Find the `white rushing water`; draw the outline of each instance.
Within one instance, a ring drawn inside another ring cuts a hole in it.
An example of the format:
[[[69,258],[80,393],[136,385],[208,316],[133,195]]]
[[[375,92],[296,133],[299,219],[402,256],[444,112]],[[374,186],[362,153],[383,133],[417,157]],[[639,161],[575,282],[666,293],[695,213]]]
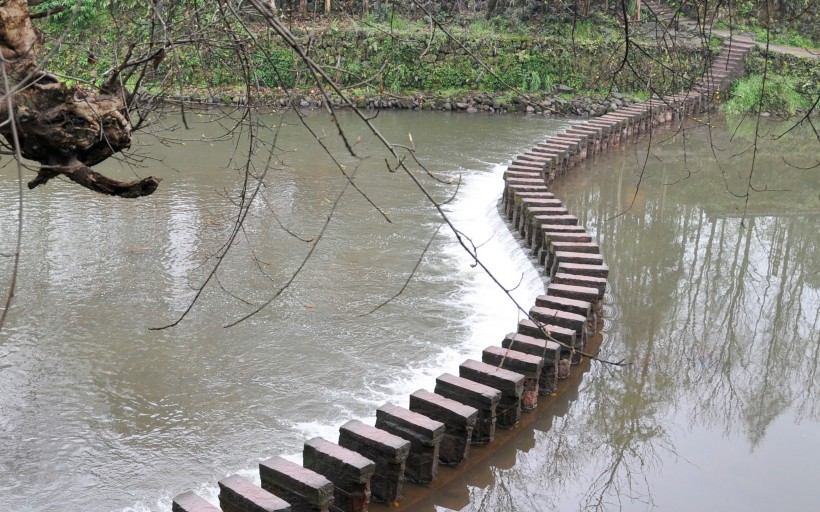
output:
[[[364,388],[350,400],[372,405],[372,415],[357,415],[340,402],[338,420],[331,422],[318,420],[296,422],[291,425],[305,440],[318,436],[333,441],[337,440],[339,427],[352,418],[372,425],[375,421],[375,409],[382,404],[391,403],[406,407],[409,395],[419,389],[433,390],[435,379],[444,372],[458,374],[458,367],[466,358],[481,359],[481,351],[488,346],[499,344],[506,334],[514,330],[517,322],[522,316],[514,302],[471,258],[447,226],[443,226],[417,272],[423,276],[431,265],[443,270],[457,287],[452,296],[440,298],[442,309],[466,311],[459,322],[467,335],[454,346],[443,347],[430,357],[400,371],[401,376],[386,388]],[[506,166],[493,162],[479,162],[475,169],[464,169],[464,182],[457,197],[446,209],[446,213],[456,228],[478,248],[478,257],[521,307],[528,309],[534,302],[536,296],[544,293],[544,277],[535,267],[518,239],[513,235],[499,209],[499,200],[503,187],[503,173]],[[214,482],[201,484],[195,491],[212,503],[218,504],[218,488]],[[233,472],[260,484],[256,460]],[[166,495],[159,500],[156,507],[162,510],[169,509],[172,496]],[[279,454],[297,463],[303,462],[301,452]],[[123,511],[146,512],[154,507],[140,505]]]

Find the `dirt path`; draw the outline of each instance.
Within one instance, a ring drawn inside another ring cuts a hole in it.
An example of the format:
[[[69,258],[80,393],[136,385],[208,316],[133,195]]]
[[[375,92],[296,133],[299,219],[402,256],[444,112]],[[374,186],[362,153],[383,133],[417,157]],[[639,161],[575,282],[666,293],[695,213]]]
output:
[[[651,17],[655,18],[655,23],[660,26],[656,30],[662,33],[668,31],[676,33],[680,37],[685,38],[685,32],[695,33],[700,30],[696,20],[686,17],[676,11],[674,7],[660,4],[656,2],[644,2],[644,7],[652,13]],[[735,32],[723,29],[710,29],[706,32],[725,38],[731,38],[740,42],[754,42],[758,47],[767,48],[769,52],[794,55],[802,58],[813,59],[820,59],[820,50],[812,50],[804,48],[789,46],[768,43],[756,39],[753,34]],[[697,39],[692,36],[692,40]]]
[[[722,37],[728,37],[732,36],[736,39],[740,37],[744,37],[748,40],[753,41],[758,47],[767,48],[769,52],[794,55],[803,58],[816,59],[820,59],[820,50],[811,50],[804,48],[772,44],[768,44],[768,49],[765,41],[758,41],[753,37],[743,35],[741,36],[731,34],[731,32],[727,30],[713,30],[712,32]]]

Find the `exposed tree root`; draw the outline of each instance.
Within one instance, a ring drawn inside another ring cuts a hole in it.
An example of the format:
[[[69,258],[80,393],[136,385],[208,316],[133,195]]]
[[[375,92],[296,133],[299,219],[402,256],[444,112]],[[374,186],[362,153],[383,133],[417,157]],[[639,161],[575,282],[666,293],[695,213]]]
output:
[[[30,190],[61,174],[81,186],[99,193],[128,198],[147,196],[156,190],[160,180],[154,177],[128,181],[119,181],[93,171],[91,167],[130,147],[132,126],[128,118],[126,97],[127,91],[108,86],[96,91],[70,87],[53,75],[39,67],[38,58],[43,45],[43,35],[31,22],[29,6],[41,3],[36,0],[8,0],[0,3],[0,55],[8,81],[4,84],[0,106],[0,119],[10,121],[0,124],[0,133],[12,146],[17,145],[22,157],[38,162],[43,166],[33,180],[27,184]],[[12,122],[16,125],[17,139],[12,141]],[[117,76],[115,72],[109,79],[112,83]],[[118,73],[126,66],[119,66]]]
[[[61,175],[65,176],[72,181],[90,190],[103,194],[127,198],[135,198],[150,195],[156,190],[161,179],[151,176],[139,180],[121,181],[110,178],[95,171],[85,165],[78,162],[76,165],[65,167],[47,167],[41,168],[36,177],[28,183],[28,188],[32,189],[44,184],[54,177]]]

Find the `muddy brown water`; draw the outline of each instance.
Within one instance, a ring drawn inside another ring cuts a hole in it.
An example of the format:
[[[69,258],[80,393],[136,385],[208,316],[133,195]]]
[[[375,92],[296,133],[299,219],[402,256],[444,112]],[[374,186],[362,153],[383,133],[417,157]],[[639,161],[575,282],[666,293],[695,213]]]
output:
[[[318,434],[335,441],[337,426],[352,417],[372,421],[376,407],[387,401],[406,405],[407,395],[500,339],[516,324],[517,312],[474,267],[445,229],[438,234],[409,286],[394,302],[367,316],[358,316],[399,291],[438,224],[436,213],[404,175],[387,172],[377,144],[347,116],[342,117],[365,160],[342,159],[347,170],[358,168],[356,182],[395,221],[388,225],[354,190],[348,190],[306,270],[275,304],[235,328],[222,327],[251,310],[242,300],[258,305],[291,275],[310,246],[281,230],[280,223],[305,240],[316,236],[344,179],[292,118],[268,118],[268,123],[286,123],[270,180],[218,282],[225,288],[209,287],[190,318],[172,330],[147,330],[174,320],[187,305],[204,274],[203,260],[224,242],[233,214],[226,196],[240,189],[237,174],[225,169],[234,149],[240,159],[245,146],[201,140],[218,131],[201,117],[184,135],[186,145],[159,146],[153,138],[141,138],[144,172],[164,177],[160,191],[149,200],[129,201],[98,197],[59,182],[26,194],[25,249],[16,305],[0,341],[0,509],[15,511],[55,510],[120,511],[169,510],[171,497],[190,488],[213,500],[216,480],[237,472],[252,478],[257,460],[282,453],[297,461],[303,440]],[[693,130],[672,141],[655,140],[637,193],[638,170],[648,153],[634,146],[579,169],[559,183],[556,194],[594,230],[612,272],[603,337],[603,355],[633,363],[622,369],[593,364],[583,378],[489,458],[412,510],[471,510],[678,509],[745,510],[800,509],[819,502],[814,461],[820,458],[820,378],[817,373],[820,267],[817,254],[820,202],[817,170],[800,172],[783,161],[807,168],[818,155],[816,140],[806,129],[763,146],[756,156],[754,187],[789,190],[753,194],[742,225],[743,202],[726,192],[744,193],[743,171],[748,172],[748,127],[735,133],[716,118],[711,134],[723,171],[715,168],[707,130]],[[501,189],[500,165],[563,123],[537,117],[382,113],[375,122],[396,141],[417,146],[419,157],[446,180],[463,176],[461,191],[447,209],[494,270],[526,306],[542,291],[541,278],[497,214],[496,201]],[[0,172],[0,252],[9,252],[14,233],[14,171],[6,165]],[[341,148],[326,120],[314,115],[308,119],[338,155]],[[419,175],[436,198],[447,198],[455,188]]]

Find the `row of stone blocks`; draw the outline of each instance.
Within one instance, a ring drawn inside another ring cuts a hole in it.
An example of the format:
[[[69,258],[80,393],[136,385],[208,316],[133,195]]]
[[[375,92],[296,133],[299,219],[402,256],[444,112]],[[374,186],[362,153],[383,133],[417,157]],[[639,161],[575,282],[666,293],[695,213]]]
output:
[[[717,93],[726,91],[732,80],[742,74],[749,51],[755,45],[751,41],[735,38],[724,42],[723,49],[700,80],[686,93],[657,98],[619,110],[574,126],[565,132],[552,137],[516,158],[509,167],[505,175],[509,184],[514,183],[520,191],[530,190],[535,192],[550,184],[555,177],[563,174],[579,163],[625,141],[631,141],[659,126],[681,121],[707,110]],[[504,200],[509,214],[514,205],[509,203],[509,188],[505,191]],[[512,220],[514,224],[524,222],[518,215],[520,210],[514,210]]]
[[[593,238],[579,222],[549,190],[554,178],[565,174],[576,165],[622,143],[633,141],[661,126],[678,123],[708,109],[715,93],[727,87],[729,80],[739,74],[752,43],[730,40],[725,43],[721,56],[714,60],[705,80],[688,93],[658,98],[573,126],[564,132],[553,136],[514,159],[506,171],[502,207],[512,226],[529,246],[539,263],[543,264],[549,281],[547,294],[538,298],[527,319],[520,321],[518,331],[522,335],[545,337],[560,344],[564,355],[568,352],[577,359],[576,350],[583,350],[588,334],[596,325],[609,271]]]
[[[509,429],[519,422],[522,412],[537,408],[538,396],[549,394],[557,388],[557,379],[568,376],[572,350],[586,334],[586,325],[592,306],[590,302],[552,294],[562,288],[551,288],[550,293],[539,298],[528,319],[519,323],[518,331],[505,336],[500,345],[487,347],[482,353],[481,361],[469,359],[460,365],[458,376],[446,373],[437,378],[434,392],[419,390],[411,394],[408,409],[387,403],[377,410],[375,427],[352,420],[340,427],[338,444],[317,437],[305,442],[302,466],[277,456],[259,464],[261,488],[238,475],[219,481],[221,511],[228,512],[297,511],[366,511],[371,500],[390,502],[400,498],[403,480],[427,484],[435,478],[439,464],[458,465],[468,457],[470,445],[486,445],[494,440],[496,426]],[[215,512],[219,509],[191,492],[176,496],[173,503],[173,512]]]
[[[419,390],[411,395],[408,408],[387,404],[377,409],[375,427],[353,420],[340,427],[338,444],[317,437],[305,442],[302,466],[275,456],[259,464],[261,488],[237,475],[219,481],[219,506],[224,512],[299,511],[366,511],[370,500],[388,502],[399,499],[404,480],[425,484],[436,478],[438,464],[458,465],[468,457],[470,445],[484,445],[493,442],[496,427],[510,428],[519,422],[522,412],[535,409],[539,395],[547,395],[556,389],[558,378],[568,377],[573,353],[584,346],[596,305],[601,299],[606,283],[606,269],[600,261],[594,276],[570,259],[561,263],[546,295],[539,297],[528,318],[520,322],[517,331],[506,336],[499,346],[486,347],[480,361],[469,359],[460,365],[458,375],[446,373],[437,378],[434,392]],[[515,189],[515,180],[508,180],[510,196],[526,202],[526,208],[509,210],[536,218],[536,204],[542,209],[537,212],[551,217],[558,233],[575,234],[578,230],[563,229],[577,224],[577,219],[562,209],[551,195],[547,196],[543,177],[534,196]],[[191,492],[175,497],[173,512],[210,512],[221,510]],[[566,247],[556,245],[552,258],[561,259]],[[553,202],[528,202],[530,197],[549,199]],[[581,269],[582,273],[560,275]],[[588,236],[582,243],[590,243]]]
[[[745,58],[753,44],[736,40],[728,40],[721,55],[713,62],[705,80],[688,93],[658,98],[571,127],[563,133],[551,137],[513,160],[505,173],[506,186],[503,197],[503,207],[513,226],[517,229],[555,283],[586,285],[601,285],[594,280],[606,277],[608,269],[604,266],[597,245],[577,220],[549,190],[549,186],[556,177],[566,173],[577,164],[623,142],[632,141],[660,126],[675,123],[698,114],[709,108],[713,95],[727,87],[731,79],[741,72]],[[579,274],[587,279],[567,277]]]
[[[708,109],[715,93],[726,87],[729,80],[741,72],[746,57],[753,43],[728,39],[719,58],[714,60],[705,80],[688,93],[658,98],[573,126],[564,132],[551,137],[513,160],[506,172],[502,206],[513,228],[518,231],[544,268],[549,281],[547,295],[538,298],[527,319],[520,322],[518,332],[527,335],[548,334],[548,338],[561,344],[564,350],[580,350],[585,346],[587,333],[596,325],[609,271],[592,236],[548,189],[557,176],[565,174],[576,165],[622,143],[633,141],[661,126],[677,123],[688,117],[692,117]],[[585,316],[587,323],[579,322]]]
[[[261,487],[236,474],[219,481],[219,508],[190,491],[174,498],[172,512],[217,512],[328,511],[366,511],[370,501],[391,502],[401,497],[402,482],[429,483],[436,477],[439,464],[457,466],[468,457],[470,445],[484,445],[493,441],[496,427],[510,428],[519,422],[522,412],[535,409],[539,395],[549,394],[556,388],[562,350],[558,343],[546,339],[541,331],[533,331],[534,336],[517,333],[507,334],[500,347],[490,346],[483,351],[481,361],[469,359],[460,366],[458,376],[446,373],[437,378],[434,392],[419,389],[410,396],[409,409],[386,403],[377,410],[375,427],[353,419],[340,427],[338,444],[318,437],[305,442],[302,466],[277,456],[259,463]]]
[[[608,270],[592,237],[547,189],[553,180],[587,158],[667,124],[701,113],[742,61],[730,56],[714,62],[707,79],[687,94],[658,98],[575,126],[514,159],[505,174],[506,185],[501,202],[513,228],[519,231],[545,268],[550,279],[547,294],[538,297],[527,318],[519,322],[517,331],[506,336],[499,347],[492,346],[482,351],[482,361],[466,360],[459,368],[459,376],[446,373],[437,378],[434,392],[419,390],[411,395],[408,408],[387,404],[377,409],[375,427],[353,419],[340,427],[338,444],[317,437],[305,442],[302,466],[276,456],[259,464],[261,488],[236,474],[220,481],[219,509],[190,491],[175,497],[173,512],[242,512],[367,510],[370,499],[389,502],[400,498],[403,480],[426,484],[436,477],[438,464],[459,465],[468,455],[470,446],[491,443],[497,426],[508,429],[518,423],[522,412],[536,408],[539,395],[549,394],[557,387],[557,379],[568,376],[571,363],[597,324],[596,313],[605,290]],[[747,48],[736,53],[745,55]]]

